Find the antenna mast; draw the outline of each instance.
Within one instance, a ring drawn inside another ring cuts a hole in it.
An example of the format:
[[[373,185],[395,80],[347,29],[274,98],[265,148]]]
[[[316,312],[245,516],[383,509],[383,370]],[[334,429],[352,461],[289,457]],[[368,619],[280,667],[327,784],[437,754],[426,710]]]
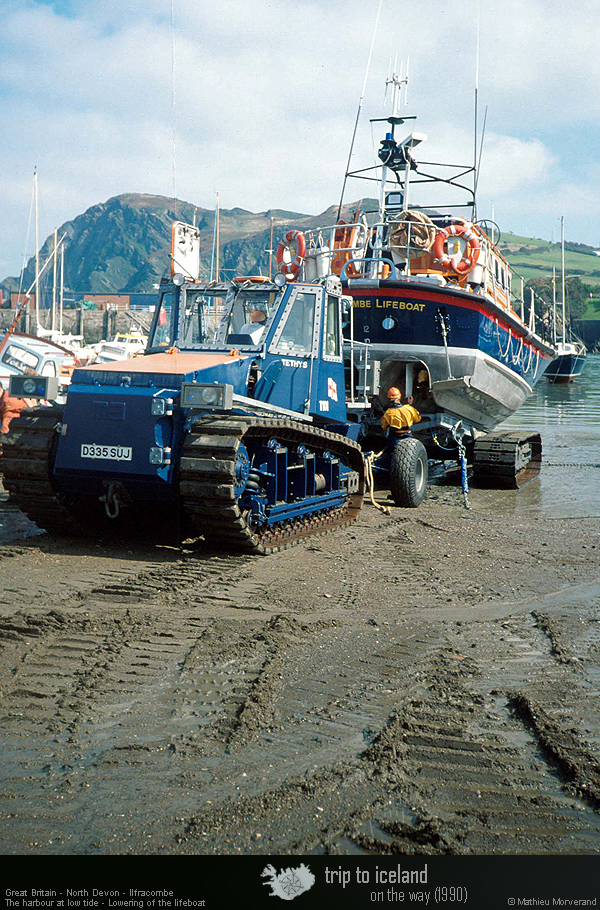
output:
[[[401,100],[402,88],[404,85],[405,93],[404,105],[407,106],[408,76],[410,58],[407,58],[406,71],[406,76],[398,75],[395,71],[395,66],[391,77],[386,78],[386,95],[388,85],[392,85],[392,114],[389,119],[391,128],[390,136],[394,140],[395,128],[395,122],[398,118],[398,112]],[[387,178],[388,167],[383,163],[380,187],[380,217],[383,221],[385,206],[385,189]],[[407,187],[408,173],[405,178],[404,197],[404,205],[407,206]]]
[[[474,137],[473,160],[473,220],[476,220],[476,195],[478,183],[478,88],[480,57],[480,39],[481,9],[479,1],[477,7],[477,22],[476,45],[475,74],[474,103]],[[483,145],[483,133],[482,135],[482,147]]]
[[[357,111],[344,178],[338,209],[337,221],[341,216],[341,212],[345,190],[347,180],[359,121],[363,103],[370,66],[383,0],[379,0],[379,4],[369,52],[365,74]]]

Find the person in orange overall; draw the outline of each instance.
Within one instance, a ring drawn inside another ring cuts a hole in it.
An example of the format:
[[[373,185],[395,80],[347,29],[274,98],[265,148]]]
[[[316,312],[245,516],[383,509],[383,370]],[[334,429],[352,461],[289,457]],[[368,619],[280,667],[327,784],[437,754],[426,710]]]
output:
[[[412,425],[419,422],[421,418],[419,411],[413,405],[413,396],[408,396],[405,404],[402,404],[402,396],[400,390],[395,387],[391,387],[387,393],[389,405],[381,418],[381,425],[384,430],[389,428],[392,435],[396,436],[401,435],[410,429]]]
[[[0,385],[0,434],[5,434],[9,432],[9,426],[12,419],[19,416],[20,412],[26,408],[36,406],[37,400],[10,397],[4,388]]]

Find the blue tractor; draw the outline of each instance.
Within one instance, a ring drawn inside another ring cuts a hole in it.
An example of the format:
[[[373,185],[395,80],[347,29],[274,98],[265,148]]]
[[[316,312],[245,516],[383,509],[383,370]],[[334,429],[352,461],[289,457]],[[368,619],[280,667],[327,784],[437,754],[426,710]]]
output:
[[[2,473],[12,499],[39,527],[58,533],[110,536],[120,526],[168,522],[182,534],[202,536],[218,547],[262,554],[273,552],[302,538],[346,524],[361,508],[364,486],[364,461],[358,439],[360,423],[347,417],[341,326],[346,302],[336,276],[313,282],[288,282],[281,273],[274,281],[260,277],[205,283],[176,274],[162,281],[145,354],[128,360],[81,367],[74,371],[65,406],[37,407],[15,419],[3,441]],[[22,396],[46,397],[41,376],[19,376]]]

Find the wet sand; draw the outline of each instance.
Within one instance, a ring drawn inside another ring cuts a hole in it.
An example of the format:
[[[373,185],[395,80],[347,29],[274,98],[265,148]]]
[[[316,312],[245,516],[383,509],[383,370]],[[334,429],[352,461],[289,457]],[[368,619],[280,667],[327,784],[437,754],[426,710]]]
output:
[[[210,552],[201,541],[178,548],[149,542],[95,543],[42,535],[17,510],[0,501],[0,682],[2,713],[0,744],[0,852],[7,854],[437,854],[600,853],[600,543],[597,516],[556,517],[520,506],[535,494],[539,480],[520,492],[471,489],[469,511],[455,486],[432,487],[419,510],[395,509],[387,517],[366,504],[355,524],[271,557],[238,557]]]

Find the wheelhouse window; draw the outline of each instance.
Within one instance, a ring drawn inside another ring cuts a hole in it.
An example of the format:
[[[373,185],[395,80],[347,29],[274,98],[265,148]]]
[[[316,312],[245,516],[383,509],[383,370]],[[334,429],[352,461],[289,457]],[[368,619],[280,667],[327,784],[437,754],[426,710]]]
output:
[[[56,364],[51,360],[47,360],[43,365],[41,372],[41,376],[47,376],[54,377],[57,375],[56,368]]]
[[[219,324],[223,316],[224,304],[223,296],[219,296],[198,291],[188,290],[185,295],[185,305],[183,309],[181,338],[183,347],[190,347],[201,344],[214,343]]]

